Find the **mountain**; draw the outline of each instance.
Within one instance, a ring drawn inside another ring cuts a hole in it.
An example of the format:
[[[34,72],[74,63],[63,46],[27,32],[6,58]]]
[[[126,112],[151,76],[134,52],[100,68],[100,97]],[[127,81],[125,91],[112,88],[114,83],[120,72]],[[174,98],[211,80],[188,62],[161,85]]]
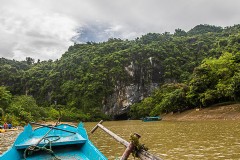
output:
[[[214,103],[218,103],[219,99],[215,98],[212,102],[205,101],[201,98],[206,92],[206,88],[200,89],[196,91],[191,90],[195,83],[199,83],[195,78],[200,75],[205,76],[204,72],[211,72],[202,66],[205,65],[215,65],[207,62],[213,60],[217,63],[222,56],[226,58],[226,53],[231,53],[228,57],[235,58],[233,65],[237,71],[231,70],[230,80],[233,77],[237,78],[238,60],[240,48],[240,25],[223,28],[209,25],[199,25],[187,32],[180,29],[176,29],[175,33],[171,34],[167,32],[161,34],[157,33],[149,33],[141,37],[131,41],[112,38],[105,42],[96,43],[94,42],[88,42],[85,44],[75,44],[69,47],[68,51],[64,53],[60,59],[55,61],[46,61],[34,63],[28,63],[29,59],[23,62],[13,61],[0,58],[1,72],[0,83],[8,89],[14,95],[30,95],[36,99],[38,105],[46,108],[52,105],[56,101],[65,109],[81,110],[82,113],[87,115],[92,119],[102,116],[102,113],[106,114],[115,119],[125,119],[131,116],[137,118],[141,116],[158,114],[165,112],[184,110],[200,106],[206,106]],[[167,105],[162,107],[165,102],[170,104],[175,101],[183,105],[177,105],[172,108]],[[238,97],[233,98],[225,97],[225,101],[236,101]],[[182,94],[182,98],[173,96]],[[185,102],[184,95],[184,93],[188,98]],[[167,99],[171,94],[173,99]],[[211,80],[210,76],[204,80]],[[235,81],[237,86],[239,86],[239,82]],[[240,92],[235,87],[236,93]],[[214,93],[218,98],[219,93]],[[209,81],[209,87],[212,87]],[[184,103],[180,101],[184,99]]]

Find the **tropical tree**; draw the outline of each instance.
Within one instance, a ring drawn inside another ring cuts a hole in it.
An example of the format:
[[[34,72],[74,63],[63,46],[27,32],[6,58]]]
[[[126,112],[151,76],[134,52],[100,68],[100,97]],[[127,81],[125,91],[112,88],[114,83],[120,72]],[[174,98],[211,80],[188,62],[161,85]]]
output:
[[[10,104],[12,99],[11,100],[12,96],[10,92],[10,91],[7,90],[6,87],[2,86],[0,86],[0,107],[3,113],[6,109],[7,108],[8,108]]]

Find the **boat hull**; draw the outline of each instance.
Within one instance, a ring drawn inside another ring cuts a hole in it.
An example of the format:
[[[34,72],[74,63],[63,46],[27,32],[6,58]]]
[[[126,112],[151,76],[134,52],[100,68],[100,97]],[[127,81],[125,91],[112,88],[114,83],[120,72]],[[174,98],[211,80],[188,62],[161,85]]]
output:
[[[88,160],[94,159],[101,160],[108,160],[92,143],[88,138],[86,131],[81,123],[76,127],[66,124],[62,124],[56,127],[64,130],[71,131],[71,133],[53,129],[52,130],[48,127],[42,127],[32,130],[31,125],[26,126],[23,131],[18,137],[12,147],[2,155],[0,156],[0,160],[11,160],[9,159],[19,160],[24,159],[24,153],[28,160],[50,160],[54,158],[54,156],[60,159],[65,159]],[[43,140],[38,144],[39,148],[45,147],[52,150],[54,154],[50,154],[47,150],[42,150],[36,151],[31,154],[26,154],[25,150],[30,146],[32,146],[41,140],[40,137],[42,137],[50,130],[51,130],[48,135],[47,134],[48,139]],[[45,145],[50,139],[52,144]]]
[[[162,120],[162,118],[158,116],[154,117],[146,117],[142,119],[143,122],[147,122],[158,121]]]

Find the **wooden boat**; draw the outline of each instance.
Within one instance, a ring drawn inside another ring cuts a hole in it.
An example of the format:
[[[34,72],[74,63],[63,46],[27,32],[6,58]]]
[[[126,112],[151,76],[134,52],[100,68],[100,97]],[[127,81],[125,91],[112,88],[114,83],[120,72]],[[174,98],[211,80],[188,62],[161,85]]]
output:
[[[163,119],[159,116],[155,116],[153,117],[148,117],[142,118],[143,123],[144,122],[157,121],[159,121]]]
[[[2,155],[0,155],[0,160],[19,160],[23,159],[32,160],[59,159],[68,159],[87,160],[91,159],[102,160],[107,160],[107,158],[93,145],[89,139],[85,129],[82,122],[77,127],[67,124],[62,124],[51,126],[44,125],[38,124],[43,127],[40,127],[33,130],[30,124],[24,127],[24,131],[19,134],[12,147]]]

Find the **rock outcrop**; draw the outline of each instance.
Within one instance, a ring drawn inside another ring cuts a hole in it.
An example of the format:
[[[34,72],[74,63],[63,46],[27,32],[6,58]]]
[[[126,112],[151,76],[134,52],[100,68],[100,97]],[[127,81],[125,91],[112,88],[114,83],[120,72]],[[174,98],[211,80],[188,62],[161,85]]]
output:
[[[139,102],[143,99],[147,97],[157,88],[158,88],[160,80],[160,72],[159,67],[155,62],[154,64],[153,59],[151,56],[146,64],[138,65],[133,62],[132,61],[130,65],[126,67],[125,68],[126,74],[128,74],[130,81],[129,85],[115,86],[115,90],[113,94],[106,98],[103,102],[103,110],[107,115],[111,115],[113,119],[128,119],[128,113],[132,104]]]

